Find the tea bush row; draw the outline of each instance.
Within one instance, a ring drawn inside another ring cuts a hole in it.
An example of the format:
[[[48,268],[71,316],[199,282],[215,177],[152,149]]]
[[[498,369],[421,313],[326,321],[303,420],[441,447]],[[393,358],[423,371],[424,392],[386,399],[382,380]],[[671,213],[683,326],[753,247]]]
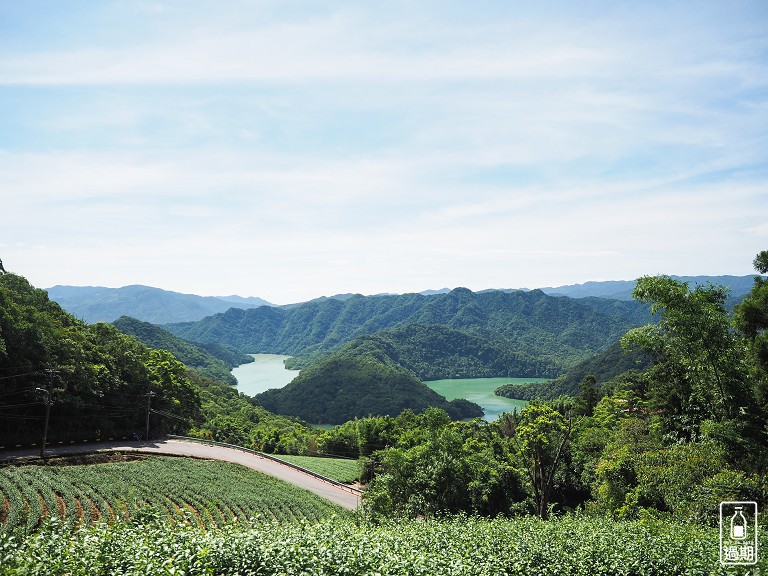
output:
[[[68,528],[92,525],[100,521],[128,520],[137,516],[167,518],[176,523],[189,523],[204,527],[225,526],[237,521],[250,526],[253,518],[269,521],[318,520],[334,514],[345,514],[338,506],[297,487],[239,465],[230,463],[158,456],[139,460],[86,465],[31,465],[0,468],[0,531],[8,532],[20,529],[28,533],[34,531],[46,517],[57,515]]]
[[[656,576],[732,574],[718,563],[718,534],[716,530],[662,522],[620,522],[598,519],[568,517],[547,522],[532,518],[486,520],[464,517],[425,521],[407,520],[373,524],[362,519],[334,517],[315,524],[264,524],[246,528],[238,525],[209,531],[196,527],[155,523],[149,526],[120,522],[71,532],[53,521],[31,536],[0,534],[0,574],[69,574],[73,576],[99,574],[137,574],[338,575],[481,576],[485,575]]]

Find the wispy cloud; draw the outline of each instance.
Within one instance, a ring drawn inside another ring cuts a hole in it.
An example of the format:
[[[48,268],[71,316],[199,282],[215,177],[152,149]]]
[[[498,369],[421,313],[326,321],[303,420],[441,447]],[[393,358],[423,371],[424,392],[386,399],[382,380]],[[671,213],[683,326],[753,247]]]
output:
[[[188,291],[260,295],[279,302],[312,297],[320,293],[402,291],[456,285],[475,288],[549,285],[653,273],[747,273],[765,227],[768,135],[768,40],[762,25],[768,13],[763,2],[642,4],[558,3],[541,8],[500,3],[383,4],[230,1],[226,6],[202,0],[193,2],[86,2],[77,8],[13,6],[0,35],[0,192],[3,258],[40,285],[148,283]]]

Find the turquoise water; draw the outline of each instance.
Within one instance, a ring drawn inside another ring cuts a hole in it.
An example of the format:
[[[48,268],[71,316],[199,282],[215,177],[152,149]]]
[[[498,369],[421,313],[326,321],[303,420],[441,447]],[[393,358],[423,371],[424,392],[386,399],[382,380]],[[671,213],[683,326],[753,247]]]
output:
[[[237,389],[247,395],[253,396],[272,388],[281,388],[288,384],[299,374],[299,370],[287,370],[283,362],[291,356],[267,354],[249,354],[254,358],[254,362],[235,367],[232,372],[238,382]]]
[[[503,412],[512,412],[515,408],[519,411],[527,405],[527,401],[506,398],[494,395],[494,390],[504,384],[519,384],[531,382],[544,382],[548,379],[536,378],[500,378],[451,379],[430,381],[423,382],[433,390],[450,400],[461,398],[477,403],[485,412],[484,419],[488,421],[495,421]]]
[[[526,401],[510,399],[494,395],[494,390],[501,385],[511,383],[542,382],[548,379],[524,378],[475,378],[473,379],[452,379],[429,381],[423,382],[430,388],[450,400],[457,398],[464,398],[481,406],[485,412],[484,419],[488,421],[495,421],[502,412],[512,412],[516,407],[518,411],[527,405]],[[250,396],[254,396],[269,389],[283,387],[289,383],[299,374],[298,370],[286,370],[283,362],[291,356],[268,354],[250,354],[254,359],[254,363],[242,364],[231,371],[238,381],[237,389]]]

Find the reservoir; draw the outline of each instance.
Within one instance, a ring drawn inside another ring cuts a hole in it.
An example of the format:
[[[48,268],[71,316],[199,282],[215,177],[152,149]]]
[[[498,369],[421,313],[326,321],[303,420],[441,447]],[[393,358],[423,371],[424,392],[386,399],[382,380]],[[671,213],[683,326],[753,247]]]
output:
[[[515,408],[519,411],[527,405],[527,401],[510,399],[494,395],[494,390],[504,384],[520,384],[528,382],[544,382],[548,379],[536,378],[498,378],[451,379],[430,381],[423,382],[432,389],[449,400],[464,398],[481,406],[485,413],[484,420],[495,421],[502,412],[512,412]],[[252,397],[271,388],[281,388],[288,384],[299,374],[299,370],[287,370],[283,362],[291,356],[268,354],[251,354],[255,362],[241,365],[233,369],[232,373],[238,380],[237,390]]]
[[[519,384],[533,382],[544,382],[548,380],[544,378],[513,378],[499,377],[495,378],[452,379],[429,381],[423,382],[430,388],[450,401],[457,398],[464,398],[481,406],[485,413],[483,418],[487,421],[495,421],[503,412],[511,412],[516,409],[519,411],[527,405],[528,401],[507,398],[495,395],[493,390],[505,384]]]
[[[284,361],[291,357],[285,355],[263,354],[249,354],[254,358],[254,362],[240,365],[231,370],[238,382],[237,390],[249,396],[254,396],[272,388],[281,388],[288,384],[299,374],[299,370],[287,370],[284,365]]]

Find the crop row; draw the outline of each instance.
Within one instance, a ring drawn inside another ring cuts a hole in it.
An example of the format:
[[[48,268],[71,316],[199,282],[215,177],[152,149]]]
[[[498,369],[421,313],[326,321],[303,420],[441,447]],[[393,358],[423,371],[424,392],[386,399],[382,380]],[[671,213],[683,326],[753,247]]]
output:
[[[120,522],[69,533],[52,524],[27,537],[0,534],[0,574],[168,574],[172,573],[201,574],[425,575],[434,576],[490,575],[647,576],[733,574],[718,564],[718,532],[714,529],[659,522],[614,522],[609,520],[569,517],[547,522],[532,518],[487,520],[463,517],[431,521],[407,520],[378,524],[338,517],[312,525],[278,524],[206,530],[187,525],[152,524],[140,526]],[[767,568],[762,558],[756,570]]]
[[[47,517],[57,516],[68,529],[93,525],[103,520],[108,522],[151,517],[169,518],[174,523],[190,524],[202,527],[218,527],[236,523],[249,524],[255,520],[284,522],[303,521],[316,521],[334,514],[344,514],[338,507],[310,493],[271,477],[235,464],[220,462],[168,457],[148,457],[137,460],[85,465],[33,465],[0,467],[0,531],[8,532],[19,529],[28,533],[38,528]]]

